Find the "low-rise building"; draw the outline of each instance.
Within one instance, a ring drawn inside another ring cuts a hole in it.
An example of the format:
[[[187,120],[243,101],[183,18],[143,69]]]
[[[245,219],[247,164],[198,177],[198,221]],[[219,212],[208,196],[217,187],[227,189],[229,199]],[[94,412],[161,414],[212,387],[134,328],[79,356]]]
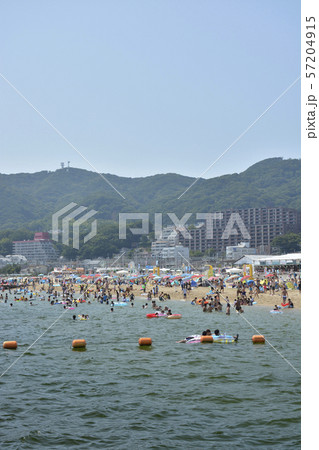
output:
[[[16,254],[18,255],[6,255],[5,257],[0,255],[0,268],[1,268],[7,265],[11,265],[16,264],[21,266],[25,266],[27,264],[27,260],[24,255],[20,255]]]
[[[160,238],[155,241],[152,242],[151,247],[151,253],[152,257],[156,257],[155,258],[160,256],[163,249],[168,247],[172,247],[176,246],[179,242],[178,239],[179,235],[175,227],[173,226],[168,226],[164,228],[163,229]]]
[[[226,249],[226,260],[237,260],[245,255],[255,255],[257,252],[255,248],[251,248],[249,243],[247,242],[243,242],[235,246],[227,246]]]
[[[165,266],[174,267],[179,267],[183,265],[181,264],[187,264],[189,261],[189,248],[181,246],[182,245],[178,245],[176,246],[163,248],[159,256],[159,261],[161,261]]]

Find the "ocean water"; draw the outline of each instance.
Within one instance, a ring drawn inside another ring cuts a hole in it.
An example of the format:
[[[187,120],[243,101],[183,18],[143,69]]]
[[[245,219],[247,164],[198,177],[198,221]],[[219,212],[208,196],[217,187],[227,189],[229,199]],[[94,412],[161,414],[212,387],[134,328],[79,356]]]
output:
[[[51,306],[47,302],[35,301],[33,306],[23,302],[0,304],[1,327],[0,331],[1,343],[6,340],[18,340],[18,350],[0,349],[0,374],[15,363],[0,379],[0,447],[5,449],[62,448],[73,449],[107,448],[122,449],[249,449],[300,448],[300,375],[269,345],[252,345],[251,336],[257,333],[243,318],[232,310],[230,316],[220,313],[203,313],[200,307],[177,301],[166,302],[174,313],[182,314],[181,320],[145,319],[151,309],[142,309],[143,300],[136,300],[134,307],[115,307],[112,314],[108,305],[96,303],[79,305],[75,310],[64,310],[62,305]],[[245,308],[244,316],[300,373],[300,310],[285,310],[282,314],[274,315],[269,313],[269,308],[254,306]],[[175,342],[193,333],[199,333],[208,328],[239,335],[239,342],[234,344],[179,344]],[[72,339],[84,338],[88,342],[86,351],[73,351],[71,347]],[[139,348],[138,337],[152,337],[152,348]],[[89,321],[72,321],[72,314],[90,315]],[[52,327],[26,352],[29,346],[54,323]]]

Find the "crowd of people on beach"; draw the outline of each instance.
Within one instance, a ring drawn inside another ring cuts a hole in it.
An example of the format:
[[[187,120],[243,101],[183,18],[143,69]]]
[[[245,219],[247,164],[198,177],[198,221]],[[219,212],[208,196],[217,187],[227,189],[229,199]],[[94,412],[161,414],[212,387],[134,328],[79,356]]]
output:
[[[14,295],[13,301],[29,301],[35,299],[45,300],[44,292],[52,305],[63,301],[67,307],[80,301],[88,302],[97,301],[114,307],[114,302],[130,302],[133,307],[136,293],[133,288],[139,287],[142,295],[146,295],[149,304],[155,299],[162,302],[172,299],[169,290],[165,292],[160,288],[169,286],[173,290],[181,289],[182,296],[184,300],[188,299],[192,289],[192,281],[175,280],[173,284],[162,279],[158,280],[142,276],[133,281],[126,278],[116,277],[101,277],[91,280],[84,280],[79,284],[71,277],[58,278],[51,276],[44,279],[34,277],[21,279],[11,279],[10,284],[3,280],[0,285],[0,301],[8,302],[8,293]],[[242,313],[244,306],[253,306],[263,293],[281,296],[281,304],[276,306],[295,307],[288,297],[288,289],[294,288],[301,291],[301,275],[291,271],[284,279],[277,271],[264,275],[268,278],[260,281],[261,274],[253,280],[239,281],[233,282],[227,286],[236,289],[236,297],[233,305],[236,311]],[[226,315],[230,314],[231,306],[228,297],[223,295],[226,284],[223,275],[207,282],[210,287],[210,291],[200,299],[194,297],[191,303],[200,304],[203,312],[223,311],[223,304],[226,304]],[[75,298],[79,291],[80,300]]]

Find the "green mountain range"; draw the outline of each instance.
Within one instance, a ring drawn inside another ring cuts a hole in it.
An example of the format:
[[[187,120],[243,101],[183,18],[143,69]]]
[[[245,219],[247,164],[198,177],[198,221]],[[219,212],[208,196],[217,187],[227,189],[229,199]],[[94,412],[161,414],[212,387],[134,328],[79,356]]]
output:
[[[152,214],[156,212],[173,212],[179,217],[188,212],[209,212],[233,208],[262,207],[272,207],[283,206],[300,210],[301,192],[301,163],[299,159],[269,158],[253,165],[243,172],[226,175],[209,179],[199,179],[179,200],[178,198],[197,178],[170,173],[138,178],[119,177],[111,174],[102,174],[126,199],[122,198],[98,173],[75,168],[59,169],[53,172],[43,171],[35,173],[0,174],[0,230],[9,229],[14,230],[22,228],[32,231],[51,230],[51,215],[71,202],[94,209],[98,212],[94,218],[110,221],[118,221],[119,212],[147,212]]]

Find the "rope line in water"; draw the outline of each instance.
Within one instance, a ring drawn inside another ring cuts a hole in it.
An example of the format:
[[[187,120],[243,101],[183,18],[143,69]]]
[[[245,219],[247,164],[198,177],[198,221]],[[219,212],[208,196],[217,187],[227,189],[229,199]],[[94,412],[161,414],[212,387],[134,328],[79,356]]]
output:
[[[69,310],[65,308],[65,311],[46,329],[28,348],[9,366],[0,376],[0,378],[8,372],[10,368],[14,366],[24,354],[28,352],[28,350],[32,348],[36,343],[48,330],[52,328],[57,321]],[[301,376],[301,374],[288,359],[279,352],[271,343],[267,338],[265,338],[265,342],[276,352],[277,352],[280,357],[294,370]],[[252,324],[251,324],[247,318],[238,313],[240,317],[246,321],[252,329],[258,333],[259,334],[263,334]],[[226,299],[220,292],[220,296],[226,303],[230,302],[226,300]],[[231,308],[235,310],[236,311],[234,306],[230,304]],[[208,281],[212,289],[213,287],[209,280]]]
[[[301,373],[294,367],[292,363],[279,352],[270,342],[266,337],[265,340],[273,350],[275,350],[288,365],[290,365],[301,377]],[[250,323],[248,319],[241,314],[239,312],[238,315],[248,323],[254,331],[255,330],[258,334],[262,334],[254,325]],[[227,303],[227,301],[224,296],[220,293],[220,295]],[[232,305],[230,306],[234,309],[236,308]],[[214,287],[211,285],[210,283],[211,287]]]
[[[267,338],[265,338],[265,340],[282,358],[285,361],[301,376],[301,373],[294,367],[290,361],[286,358],[271,344]],[[250,323],[246,317],[242,316],[241,316],[256,332],[260,334],[260,332]]]
[[[0,375],[0,378],[8,372],[10,368],[14,366],[19,360],[21,358],[26,354],[35,344],[48,330],[52,328],[55,323],[69,310],[67,309],[48,327],[27,349],[26,349],[4,372]]]
[[[271,347],[278,353],[285,362],[289,365],[301,376],[301,374],[292,364],[292,363],[283,356],[269,341],[269,340],[265,338],[265,340],[269,345]],[[261,334],[245,317],[240,315],[243,319],[245,319],[248,324],[258,333]],[[188,263],[191,266],[196,270],[198,270],[179,252],[178,252]],[[207,280],[211,288],[215,288],[209,280]],[[220,292],[220,296],[227,302],[227,301]],[[299,77],[293,84],[295,84],[297,80],[301,77]],[[235,309],[233,305],[230,306],[234,309]],[[293,86],[291,84],[291,86],[289,88]]]

